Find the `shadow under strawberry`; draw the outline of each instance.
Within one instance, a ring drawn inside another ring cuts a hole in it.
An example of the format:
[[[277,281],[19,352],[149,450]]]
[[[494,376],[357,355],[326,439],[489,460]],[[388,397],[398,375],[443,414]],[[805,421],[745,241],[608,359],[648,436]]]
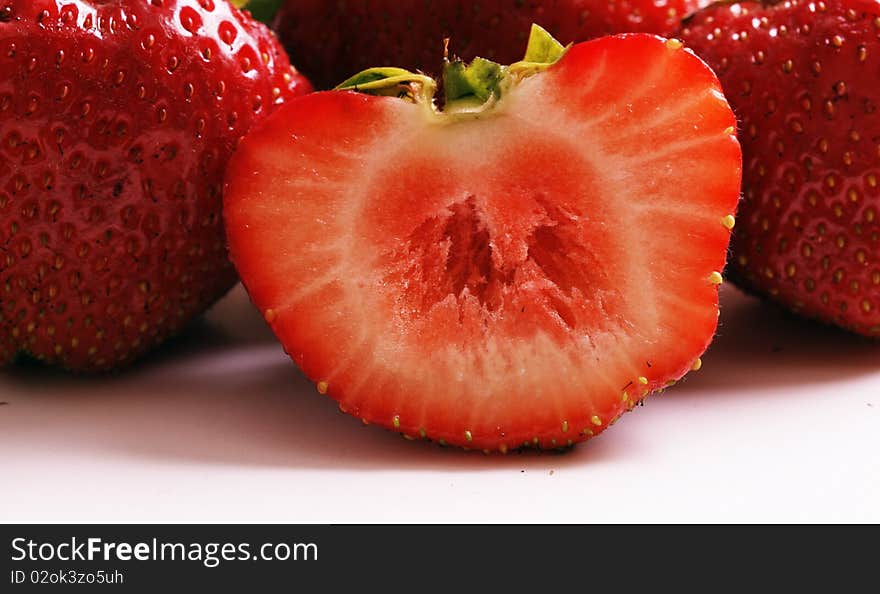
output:
[[[728,285],[721,293],[721,318],[716,338],[703,358],[703,368],[666,392],[670,397],[695,392],[703,393],[733,388],[744,393],[759,390],[775,389],[774,393],[797,398],[797,386],[821,383],[844,382],[856,376],[880,373],[876,364],[880,356],[880,342],[853,335],[841,329],[797,316],[772,302],[747,295]]]

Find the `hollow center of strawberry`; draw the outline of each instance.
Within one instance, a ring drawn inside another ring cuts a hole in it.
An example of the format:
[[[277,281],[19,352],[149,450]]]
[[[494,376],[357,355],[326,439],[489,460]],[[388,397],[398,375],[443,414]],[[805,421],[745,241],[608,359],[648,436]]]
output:
[[[382,162],[394,164],[377,171],[375,179],[383,179],[380,196],[362,202],[366,207],[355,216],[370,230],[370,244],[379,246],[371,263],[376,275],[373,285],[387,297],[389,308],[418,341],[433,340],[432,326],[459,327],[458,339],[490,341],[497,331],[526,339],[549,331],[554,339],[569,344],[575,337],[607,331],[615,322],[624,307],[619,288],[626,286],[626,249],[619,243],[624,234],[613,232],[626,217],[605,194],[608,186],[596,176],[591,165],[567,151],[565,138],[536,139],[525,145],[516,141],[523,128],[497,111],[491,117],[469,123],[475,143],[451,143],[450,133],[461,137],[464,131],[453,126],[426,126],[418,145],[433,148],[413,156],[404,148]],[[418,192],[428,183],[431,193]],[[439,336],[438,347],[450,340]],[[443,174],[449,171],[460,172],[454,176]]]
[[[470,195],[465,201],[451,204],[446,213],[430,217],[422,223],[409,235],[401,253],[396,255],[395,264],[402,264],[406,272],[413,271],[418,282],[396,282],[412,311],[431,308],[451,294],[460,301],[468,296],[474,296],[483,307],[495,312],[501,305],[500,294],[512,281],[512,275],[494,264],[492,243],[482,210],[478,210],[476,198]],[[395,271],[387,278],[392,282],[399,281]]]
[[[596,300],[601,289],[608,284],[607,274],[594,254],[595,248],[586,241],[582,214],[575,212],[563,212],[542,195],[534,196],[534,216],[520,237],[497,237],[490,232],[485,200],[471,194],[463,201],[450,204],[444,213],[429,217],[412,231],[400,251],[391,255],[390,273],[384,279],[397,285],[407,305],[402,311],[411,313],[425,311],[453,296],[461,312],[465,311],[469,300],[475,299],[487,314],[501,314],[505,299],[525,277],[532,281],[539,280],[552,301],[552,309],[567,327],[575,328],[584,321],[566,301]]]

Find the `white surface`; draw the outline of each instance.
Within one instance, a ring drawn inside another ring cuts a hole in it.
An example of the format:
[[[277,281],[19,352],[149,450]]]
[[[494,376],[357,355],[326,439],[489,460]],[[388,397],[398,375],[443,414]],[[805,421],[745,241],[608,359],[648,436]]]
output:
[[[0,372],[0,430],[0,522],[671,522],[880,521],[880,345],[785,316],[782,312],[724,288],[722,328],[699,373],[627,415],[604,435],[565,454],[516,454],[490,457],[404,440],[339,413],[333,401],[316,393],[282,352],[239,288],[187,334],[146,362],[121,375],[101,379],[73,378],[31,365]]]

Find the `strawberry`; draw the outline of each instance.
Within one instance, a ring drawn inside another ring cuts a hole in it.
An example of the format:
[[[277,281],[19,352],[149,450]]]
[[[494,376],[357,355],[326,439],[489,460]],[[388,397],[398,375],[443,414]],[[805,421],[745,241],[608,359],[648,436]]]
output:
[[[329,2],[325,0],[287,0],[273,22],[282,41],[289,50],[302,59],[300,66],[322,89],[332,87],[354,72],[382,64],[397,64],[406,68],[433,71],[439,64],[436,60],[444,38],[451,38],[451,51],[467,60],[479,56],[507,63],[518,58],[532,22],[537,22],[564,42],[582,41],[611,34],[628,32],[671,33],[677,29],[681,18],[702,6],[709,4],[711,0],[553,0],[434,0],[430,2],[402,2],[398,0],[361,0],[345,2]]]
[[[486,60],[446,65],[444,110],[434,102],[435,80],[399,69],[372,69],[346,82],[342,90],[314,94],[286,104],[245,139],[230,163],[224,201],[231,256],[251,296],[294,361],[343,411],[411,437],[425,437],[449,444],[502,452],[527,444],[550,449],[597,435],[648,394],[685,375],[709,344],[717,324],[719,282],[729,240],[727,225],[738,202],[741,160],[732,115],[713,73],[678,42],[643,34],[615,36],[573,46],[567,52],[536,28],[525,60],[504,68]]]
[[[221,190],[226,164],[240,136],[285,101],[310,89],[308,84],[292,67],[273,35],[223,0],[0,0],[0,331],[0,364],[22,352],[78,372],[105,370],[129,362],[175,332],[231,287],[236,277],[227,259],[221,212]]]
[[[681,31],[682,38],[715,69],[737,115],[744,157],[744,201],[732,244],[731,277],[744,288],[776,300],[796,312],[867,335],[880,335],[880,197],[878,156],[880,149],[880,73],[873,65],[880,52],[880,3],[857,0],[813,2],[793,0],[778,4],[720,4],[698,13]]]

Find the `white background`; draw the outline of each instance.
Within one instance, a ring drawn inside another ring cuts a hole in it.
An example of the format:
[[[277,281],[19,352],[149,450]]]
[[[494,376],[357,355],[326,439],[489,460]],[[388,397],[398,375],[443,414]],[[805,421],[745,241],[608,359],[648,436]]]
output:
[[[743,522],[880,521],[880,345],[790,317],[725,286],[720,332],[700,371],[621,419],[610,431],[564,455],[531,453],[492,457],[408,441],[339,413],[333,401],[316,393],[281,350],[239,288],[188,333],[126,373],[102,378],[76,378],[31,365],[0,371],[0,423],[0,522]]]

